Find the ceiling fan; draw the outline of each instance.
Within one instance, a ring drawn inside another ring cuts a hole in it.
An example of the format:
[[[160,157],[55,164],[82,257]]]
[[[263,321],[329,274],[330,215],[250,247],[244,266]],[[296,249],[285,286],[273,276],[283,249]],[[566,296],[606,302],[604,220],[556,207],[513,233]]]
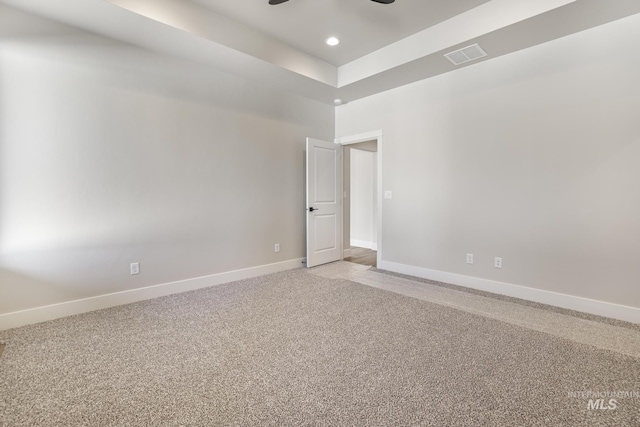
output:
[[[272,5],[277,5],[285,2],[289,0],[269,0],[269,4]],[[390,4],[394,2],[396,0],[370,0],[379,3],[386,4]]]

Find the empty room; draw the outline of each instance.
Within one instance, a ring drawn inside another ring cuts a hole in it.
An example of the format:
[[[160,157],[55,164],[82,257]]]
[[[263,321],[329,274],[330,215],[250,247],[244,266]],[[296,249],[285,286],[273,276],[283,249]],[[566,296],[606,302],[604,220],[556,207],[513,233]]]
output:
[[[639,426],[640,417],[640,3],[633,0],[0,0],[0,426],[132,426],[315,425],[338,426]]]

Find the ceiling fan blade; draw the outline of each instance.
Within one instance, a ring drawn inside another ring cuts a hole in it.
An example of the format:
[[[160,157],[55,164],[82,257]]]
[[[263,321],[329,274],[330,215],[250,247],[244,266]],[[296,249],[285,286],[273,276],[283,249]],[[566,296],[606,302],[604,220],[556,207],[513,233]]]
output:
[[[269,0],[269,4],[272,5],[277,5],[285,2],[289,0]]]

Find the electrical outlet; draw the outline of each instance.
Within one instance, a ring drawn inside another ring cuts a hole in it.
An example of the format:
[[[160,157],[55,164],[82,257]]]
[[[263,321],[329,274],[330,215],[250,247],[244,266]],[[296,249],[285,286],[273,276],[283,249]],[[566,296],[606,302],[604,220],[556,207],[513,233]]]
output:
[[[500,269],[502,269],[502,258],[500,257],[495,257],[494,263],[494,267]]]
[[[385,191],[384,192],[384,198],[387,199],[392,199],[392,191],[387,191],[389,190]]]
[[[130,264],[130,271],[131,275],[136,275],[140,273],[140,271],[139,262],[135,262]]]
[[[469,264],[474,264],[474,255],[472,254],[466,254],[466,263]]]
[[[274,246],[274,251],[275,253],[279,253],[280,251],[280,244],[278,243],[277,242]]]

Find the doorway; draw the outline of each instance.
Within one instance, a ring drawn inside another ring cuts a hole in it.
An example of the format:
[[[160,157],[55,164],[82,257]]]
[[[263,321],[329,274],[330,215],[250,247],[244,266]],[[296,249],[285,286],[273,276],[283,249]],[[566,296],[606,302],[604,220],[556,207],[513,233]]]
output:
[[[344,202],[343,232],[344,234],[345,260],[356,263],[375,267],[377,259],[377,241],[376,218],[377,214],[376,193],[376,166],[377,141],[374,140],[343,146],[344,171],[344,192],[346,196]]]
[[[365,134],[336,139],[343,147],[343,194],[344,198],[343,207],[343,260],[376,267],[382,258],[382,219],[381,204],[382,186],[381,165],[382,133],[378,131]]]

